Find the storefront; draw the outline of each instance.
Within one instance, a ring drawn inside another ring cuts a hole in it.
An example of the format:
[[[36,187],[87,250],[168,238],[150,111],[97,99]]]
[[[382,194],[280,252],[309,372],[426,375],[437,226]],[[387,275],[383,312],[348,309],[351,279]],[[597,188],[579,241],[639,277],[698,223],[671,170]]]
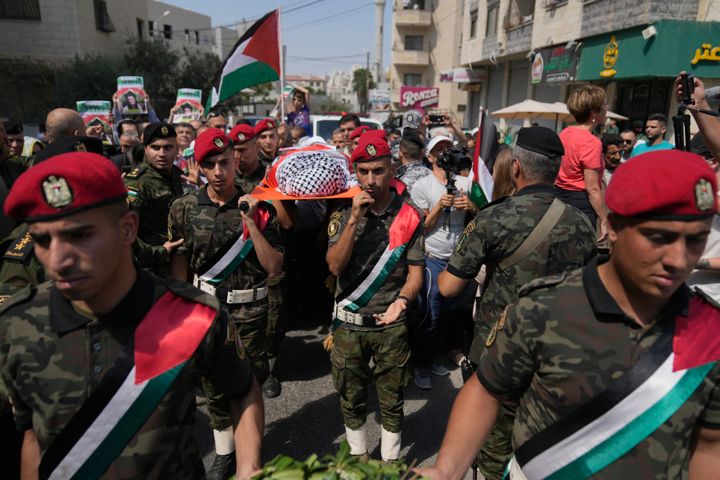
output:
[[[641,132],[646,119],[651,113],[662,113],[669,117],[669,130],[671,126],[670,118],[675,115],[677,106],[672,89],[673,82],[679,72],[685,70],[712,84],[715,79],[720,79],[720,22],[702,22],[662,20],[649,25],[582,39],[582,47],[577,76],[577,81],[587,81],[606,85],[609,95],[610,109],[631,119],[627,122],[623,122],[622,127],[631,127]]]

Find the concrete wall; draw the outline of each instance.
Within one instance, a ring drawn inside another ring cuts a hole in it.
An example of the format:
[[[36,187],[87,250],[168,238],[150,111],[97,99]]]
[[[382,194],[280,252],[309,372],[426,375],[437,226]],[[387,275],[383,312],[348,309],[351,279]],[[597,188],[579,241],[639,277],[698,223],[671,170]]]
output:
[[[191,50],[213,53],[215,36],[211,26],[211,18],[206,15],[173,6],[165,3],[149,0],[147,4],[147,20],[157,21],[161,39],[174,49],[181,50],[185,47]],[[172,40],[165,40],[162,34],[164,25],[171,25],[172,31]],[[195,41],[195,30],[199,35],[199,45]],[[189,38],[186,42],[185,29],[190,31]],[[161,15],[166,11],[170,11],[169,15],[164,17]]]
[[[582,36],[587,37],[604,33],[611,30],[617,31],[640,25],[648,24],[661,19],[688,20],[692,21],[697,20],[699,9],[699,0],[601,0],[597,0],[593,2],[585,2],[582,14]]]

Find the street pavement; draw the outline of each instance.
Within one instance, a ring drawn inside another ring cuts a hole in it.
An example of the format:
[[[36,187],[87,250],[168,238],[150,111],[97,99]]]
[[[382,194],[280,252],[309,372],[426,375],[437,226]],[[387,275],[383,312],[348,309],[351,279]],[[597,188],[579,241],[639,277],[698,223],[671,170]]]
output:
[[[263,463],[281,453],[302,460],[314,453],[319,455],[334,454],[344,437],[344,429],[337,395],[332,384],[329,355],[322,347],[322,341],[327,335],[329,322],[320,326],[319,321],[294,317],[288,325],[290,330],[282,346],[275,372],[282,383],[282,395],[273,399],[265,399],[266,424],[263,451]],[[453,401],[462,383],[459,367],[444,377],[432,376],[433,389],[428,391],[418,389],[412,381],[406,390],[402,456],[410,463],[420,466],[432,463],[439,447]],[[368,405],[368,446],[371,458],[380,459],[380,413],[374,389],[370,387]],[[214,457],[212,439],[205,412],[202,407],[198,412],[198,434],[201,451],[207,469]]]

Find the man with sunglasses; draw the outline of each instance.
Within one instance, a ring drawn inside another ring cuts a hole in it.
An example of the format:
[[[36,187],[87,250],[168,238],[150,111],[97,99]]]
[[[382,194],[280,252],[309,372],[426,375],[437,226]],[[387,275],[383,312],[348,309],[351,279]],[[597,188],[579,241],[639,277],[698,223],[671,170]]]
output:
[[[633,149],[637,141],[637,137],[635,131],[628,129],[621,132],[620,136],[622,139],[622,156],[621,163],[625,163],[631,157]]]

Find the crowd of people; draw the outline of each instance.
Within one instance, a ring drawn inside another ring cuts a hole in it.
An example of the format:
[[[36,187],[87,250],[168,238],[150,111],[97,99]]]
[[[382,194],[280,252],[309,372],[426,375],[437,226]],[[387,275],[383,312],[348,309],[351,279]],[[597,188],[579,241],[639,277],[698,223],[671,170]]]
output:
[[[492,160],[493,198],[473,196],[472,139],[445,116],[444,125],[384,131],[362,126],[357,114],[342,115],[330,139],[313,137],[306,91],[295,90],[288,117],[230,123],[222,112],[209,112],[202,121],[174,124],[160,120],[152,109],[131,119],[116,111],[115,141],[111,146],[73,110],[58,108],[48,113],[41,139],[26,140],[20,119],[0,123],[1,262],[0,267],[0,396],[6,470],[23,478],[250,478],[261,466],[265,400],[283,394],[276,368],[289,317],[301,315],[331,325],[325,345],[351,455],[368,459],[368,389],[376,389],[381,421],[380,454],[385,463],[401,460],[405,390],[412,381],[420,389],[433,389],[433,379],[460,367],[465,383],[454,403],[435,464],[417,470],[431,479],[462,478],[471,467],[487,478],[715,478],[720,470],[720,331],[720,230],[717,195],[720,121],[707,113],[703,82],[695,80],[693,115],[700,130],[686,153],[665,140],[667,119],[659,113],[647,117],[643,142],[632,130],[596,132],[605,122],[608,98],[602,87],[576,86],[566,102],[576,122],[559,132],[540,126],[521,128],[513,146],[501,146]],[[199,456],[193,419],[199,401],[207,406],[215,449],[213,464],[206,473]],[[280,190],[290,176],[295,194]],[[679,102],[684,94],[679,76],[675,86]]]

